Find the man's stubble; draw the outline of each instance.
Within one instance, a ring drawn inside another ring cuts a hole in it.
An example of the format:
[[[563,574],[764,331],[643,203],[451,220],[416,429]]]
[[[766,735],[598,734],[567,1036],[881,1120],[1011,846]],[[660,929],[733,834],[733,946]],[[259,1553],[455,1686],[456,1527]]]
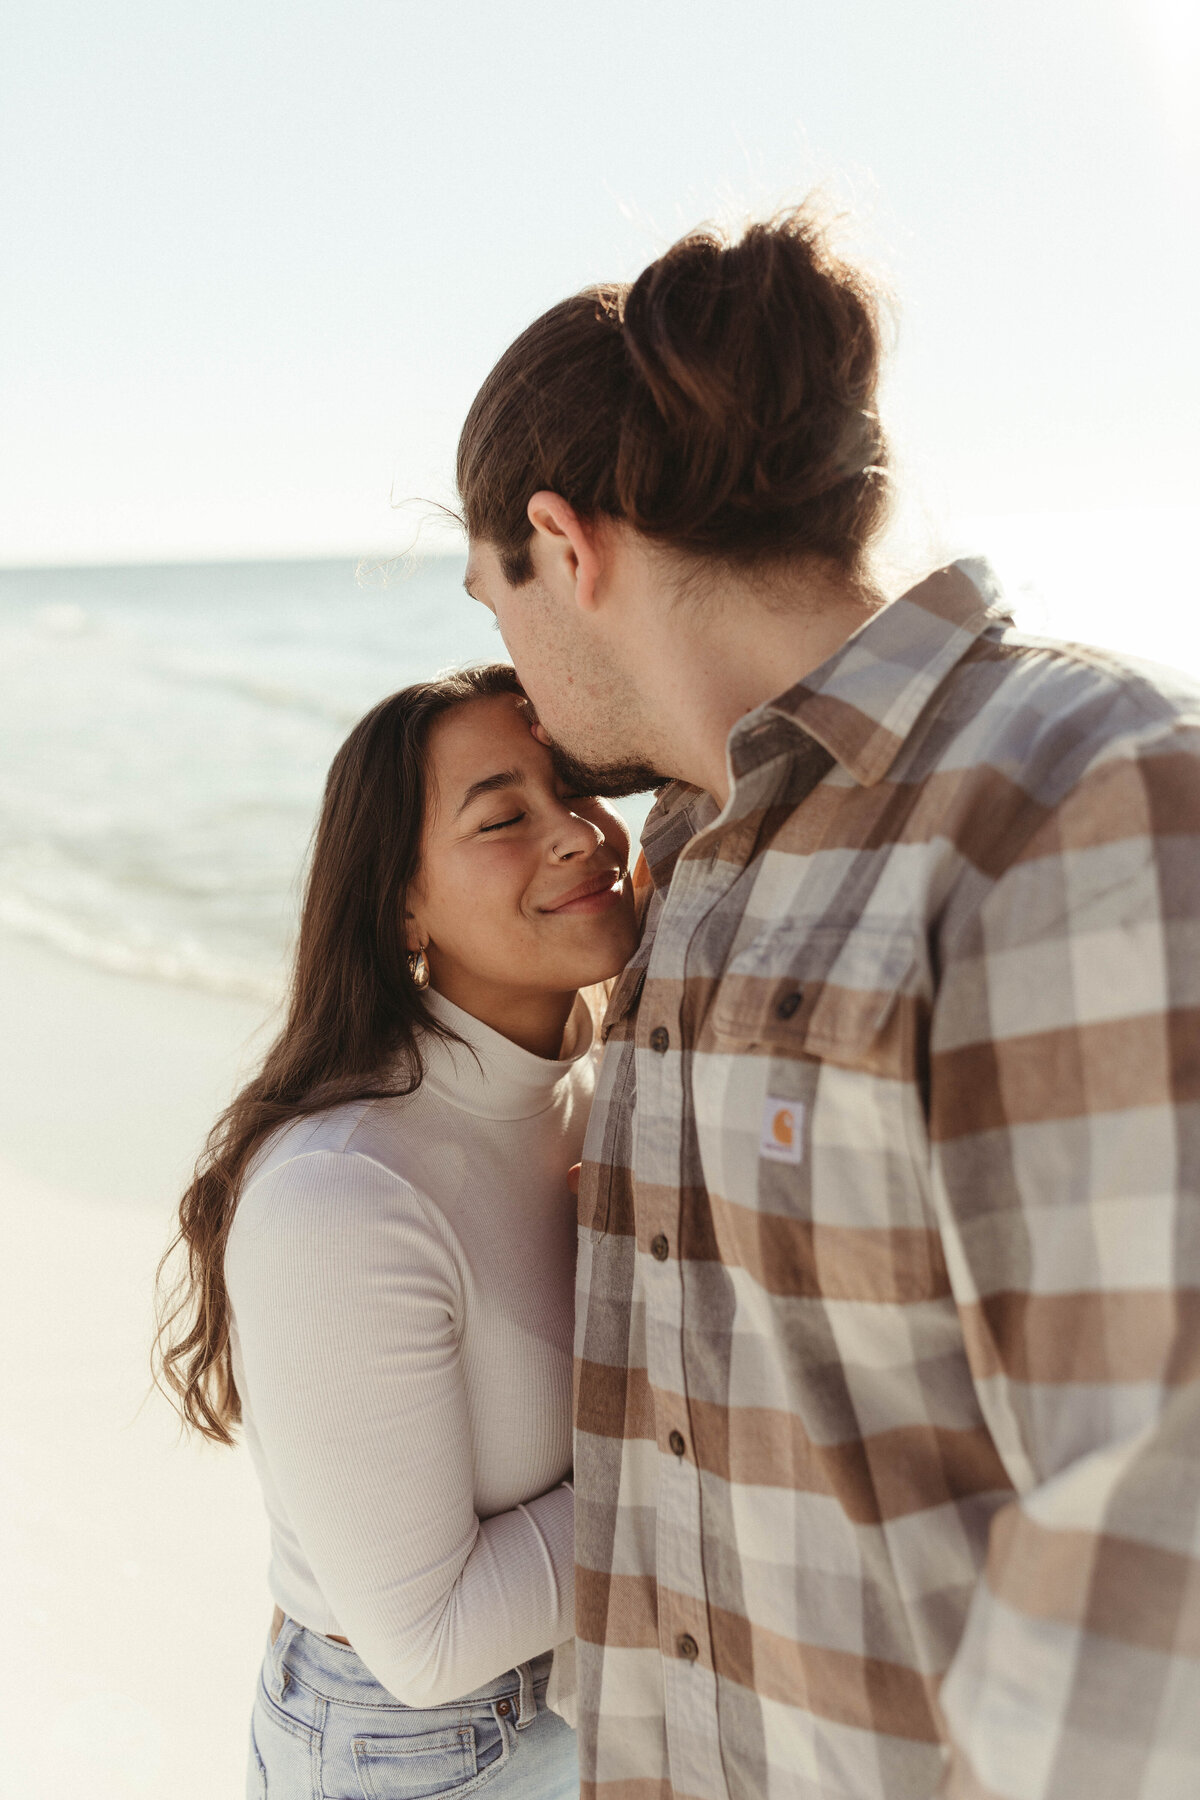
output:
[[[557,669],[560,683],[559,702],[570,694],[571,743],[565,742],[540,720],[551,739],[550,750],[559,778],[574,792],[606,798],[621,798],[659,788],[668,780],[639,754],[636,704],[628,691],[628,677],[590,643],[585,651],[578,638],[564,630],[561,615],[536,577],[526,588],[526,605],[536,613],[535,630],[541,641],[543,679],[555,680],[548,670]],[[576,736],[575,721],[587,721]],[[530,703],[531,716],[536,716],[536,708]]]

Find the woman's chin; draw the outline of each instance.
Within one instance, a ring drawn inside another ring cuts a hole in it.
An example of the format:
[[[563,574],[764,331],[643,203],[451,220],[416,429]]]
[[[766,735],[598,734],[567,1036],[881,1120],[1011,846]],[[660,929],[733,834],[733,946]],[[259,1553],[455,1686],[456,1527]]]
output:
[[[598,948],[594,955],[580,959],[578,975],[574,982],[575,987],[582,988],[592,986],[620,975],[628,962],[637,944],[637,937],[633,933],[628,939],[602,950]]]
[[[563,954],[562,950],[547,960],[537,972],[530,970],[532,985],[559,993],[591,987],[621,974],[636,946],[636,934],[610,932],[594,935],[591,942],[579,946],[577,953]]]

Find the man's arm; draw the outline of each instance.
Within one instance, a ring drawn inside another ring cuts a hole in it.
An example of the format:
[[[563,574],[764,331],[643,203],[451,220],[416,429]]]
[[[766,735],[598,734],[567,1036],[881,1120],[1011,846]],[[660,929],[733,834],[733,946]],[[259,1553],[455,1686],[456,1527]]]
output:
[[[948,936],[934,1012],[930,1084],[934,1191],[977,1394],[1017,1494],[993,1518],[986,1568],[940,1697],[952,1746],[946,1793],[955,1800],[1161,1800],[1200,1792],[1200,730],[1176,724],[1109,748],[1041,827],[968,924]]]

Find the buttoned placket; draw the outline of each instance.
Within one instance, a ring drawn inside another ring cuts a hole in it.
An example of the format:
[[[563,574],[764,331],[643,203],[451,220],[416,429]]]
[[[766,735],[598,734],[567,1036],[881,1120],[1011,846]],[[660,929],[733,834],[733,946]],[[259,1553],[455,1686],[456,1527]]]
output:
[[[643,1197],[648,1183],[658,1202],[653,1214],[639,1206],[639,1236],[645,1300],[647,1372],[656,1395],[678,1395],[678,1416],[657,1418],[659,1443],[656,1560],[667,1745],[673,1787],[700,1800],[729,1800],[721,1750],[717,1681],[710,1633],[704,1558],[701,1476],[688,1431],[688,1376],[685,1351],[685,1296],[680,1250],[680,1168],[686,1120],[685,1075],[689,1050],[677,1006],[667,1015],[657,993],[683,994],[693,940],[743,873],[743,862],[717,856],[721,838],[736,832],[747,815],[774,795],[776,750],[795,748],[794,728],[763,717],[743,720],[730,739],[731,797],[721,815],[684,848],[675,866],[647,967],[646,993],[637,1027],[637,1087],[639,1102],[634,1131],[634,1168]],[[824,765],[813,767],[814,786]]]
[[[654,999],[656,992],[680,993],[682,970],[672,966],[707,903],[706,864],[686,852],[675,869],[663,919],[650,960],[638,1042],[638,1106],[634,1163],[643,1195],[648,1183],[657,1195],[670,1196],[669,1207],[660,1199],[653,1215],[640,1222],[644,1274],[647,1370],[655,1394],[679,1396],[673,1418],[659,1418],[660,1451],[669,1431],[676,1432],[686,1448],[687,1387],[683,1348],[683,1282],[680,1258],[680,1149],[684,1120],[684,1048],[678,1011],[667,1017]],[[707,1628],[699,1473],[695,1461],[670,1449],[659,1457],[656,1558],[666,1731],[672,1783],[676,1791],[705,1800],[728,1800],[720,1757],[715,1673]],[[657,1400],[660,1413],[671,1403]]]
[[[639,1207],[639,1234],[645,1303],[647,1372],[656,1395],[678,1395],[677,1415],[657,1419],[660,1448],[656,1518],[656,1561],[666,1732],[673,1787],[699,1800],[729,1800],[721,1753],[716,1674],[710,1633],[703,1546],[701,1474],[690,1444],[687,1373],[684,1346],[684,1284],[680,1253],[680,1166],[686,1121],[684,1085],[687,1049],[677,1005],[667,1014],[657,993],[682,994],[689,949],[699,928],[741,875],[741,864],[717,858],[719,839],[745,813],[748,798],[737,786],[720,818],[683,850],[676,864],[648,963],[646,989],[637,1028],[637,1110],[634,1133],[634,1166],[643,1197],[648,1185],[660,1198],[653,1213]],[[761,726],[744,734],[751,740],[773,729]]]

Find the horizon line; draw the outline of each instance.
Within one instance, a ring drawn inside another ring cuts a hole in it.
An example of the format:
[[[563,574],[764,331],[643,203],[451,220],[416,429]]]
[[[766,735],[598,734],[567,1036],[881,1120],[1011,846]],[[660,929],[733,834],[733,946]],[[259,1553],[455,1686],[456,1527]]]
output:
[[[455,549],[355,550],[271,551],[161,554],[144,556],[110,556],[60,560],[31,560],[9,561],[0,556],[0,575],[66,572],[91,572],[106,569],[159,569],[193,567],[244,567],[277,563],[349,563],[379,567],[464,558],[466,546]]]

